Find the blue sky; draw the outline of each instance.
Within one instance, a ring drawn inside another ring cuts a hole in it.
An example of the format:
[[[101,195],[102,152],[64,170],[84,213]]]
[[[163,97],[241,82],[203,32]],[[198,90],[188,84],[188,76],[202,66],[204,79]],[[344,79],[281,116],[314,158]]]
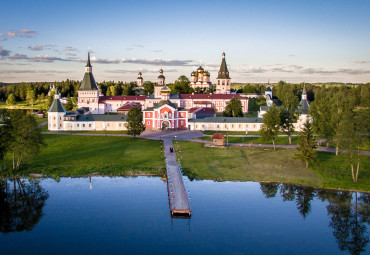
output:
[[[156,80],[159,68],[163,68],[168,82],[172,82],[181,75],[190,76],[191,71],[202,63],[211,73],[211,80],[214,81],[221,61],[221,53],[225,51],[232,82],[261,82],[285,80],[289,82],[314,82],[329,81],[352,82],[370,82],[370,1],[361,0],[351,1],[183,1],[28,1],[8,0],[1,4],[0,13],[0,81],[5,82],[28,81],[49,81],[71,79],[82,79],[86,60],[87,50],[91,46],[93,70],[96,81],[111,80],[134,81],[141,70],[144,80]]]

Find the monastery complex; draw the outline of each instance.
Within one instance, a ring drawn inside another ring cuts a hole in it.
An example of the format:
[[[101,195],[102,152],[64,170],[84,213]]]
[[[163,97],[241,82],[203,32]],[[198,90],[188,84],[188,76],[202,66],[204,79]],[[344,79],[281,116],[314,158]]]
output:
[[[223,53],[220,67],[216,81],[216,89],[214,93],[196,94],[171,94],[165,80],[164,71],[160,68],[157,83],[154,87],[154,93],[147,96],[140,95],[134,96],[104,96],[99,89],[93,75],[89,53],[83,81],[78,91],[78,109],[68,113],[61,102],[59,93],[55,92],[55,98],[48,112],[48,129],[52,131],[121,131],[126,130],[126,114],[133,107],[137,107],[143,112],[143,120],[147,130],[179,129],[202,130],[212,130],[219,131],[223,130],[236,131],[258,131],[262,124],[262,116],[273,103],[271,87],[267,88],[265,94],[268,106],[262,107],[257,117],[216,117],[216,112],[223,112],[231,99],[236,98],[240,99],[243,113],[248,113],[248,99],[230,91],[230,77],[226,62],[225,52]],[[210,80],[210,73],[201,66],[196,71],[191,72],[191,85],[193,89],[199,88],[212,91],[213,86]],[[301,129],[307,116],[309,104],[304,90],[301,103],[301,116],[296,126],[297,130]],[[140,71],[136,82],[138,87],[143,87],[144,80]]]

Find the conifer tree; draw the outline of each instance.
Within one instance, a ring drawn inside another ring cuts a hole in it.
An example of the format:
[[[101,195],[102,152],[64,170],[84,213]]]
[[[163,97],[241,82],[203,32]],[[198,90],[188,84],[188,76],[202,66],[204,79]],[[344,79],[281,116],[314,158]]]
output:
[[[297,159],[305,162],[306,168],[308,168],[309,161],[314,162],[316,158],[316,153],[315,148],[316,150],[317,146],[313,137],[313,133],[311,125],[311,124],[308,119],[304,124],[303,130],[300,134],[298,138],[298,143],[299,147],[296,149],[300,152],[295,155]]]
[[[127,116],[127,125],[126,123],[127,132],[129,135],[133,135],[135,137],[134,138],[139,135],[144,131],[145,131],[145,126],[143,122],[143,118],[142,114],[138,108],[136,107],[134,107],[130,109]]]
[[[13,93],[9,95],[6,101],[7,106],[8,105],[12,105],[11,106],[16,104],[16,99]]]

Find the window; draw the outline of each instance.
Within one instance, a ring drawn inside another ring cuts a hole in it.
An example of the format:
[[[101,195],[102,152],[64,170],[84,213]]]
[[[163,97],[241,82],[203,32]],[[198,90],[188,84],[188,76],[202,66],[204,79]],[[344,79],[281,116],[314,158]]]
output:
[[[253,125],[253,128],[256,128],[256,125]]]
[[[218,80],[218,85],[220,85],[220,80]]]
[[[181,125],[185,124],[184,123],[184,121],[181,121]]]
[[[150,121],[147,121],[147,125],[150,125]]]
[[[241,124],[239,124],[239,128],[241,128]]]
[[[91,128],[91,124],[89,124],[89,128]]]
[[[57,118],[54,116],[53,119],[54,120]]]
[[[121,127],[121,123],[119,123],[119,127]]]
[[[234,128],[234,124],[233,123],[231,127]]]
[[[85,124],[83,124],[82,127],[85,127]]]
[[[218,126],[217,124],[217,128],[220,128],[219,124]]]
[[[77,127],[79,127],[79,124],[77,124]]]
[[[54,127],[56,127],[56,124],[54,124]]]

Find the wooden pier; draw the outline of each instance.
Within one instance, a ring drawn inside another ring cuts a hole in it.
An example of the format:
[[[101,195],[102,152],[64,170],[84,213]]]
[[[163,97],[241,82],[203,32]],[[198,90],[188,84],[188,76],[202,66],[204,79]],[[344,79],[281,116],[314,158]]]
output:
[[[186,191],[182,175],[179,164],[176,160],[176,155],[175,150],[172,154],[170,151],[170,148],[173,147],[172,140],[168,139],[163,139],[164,147],[164,152],[166,160],[167,178],[167,185],[169,201],[170,210],[172,217],[191,217],[191,211],[189,199],[188,195]]]

